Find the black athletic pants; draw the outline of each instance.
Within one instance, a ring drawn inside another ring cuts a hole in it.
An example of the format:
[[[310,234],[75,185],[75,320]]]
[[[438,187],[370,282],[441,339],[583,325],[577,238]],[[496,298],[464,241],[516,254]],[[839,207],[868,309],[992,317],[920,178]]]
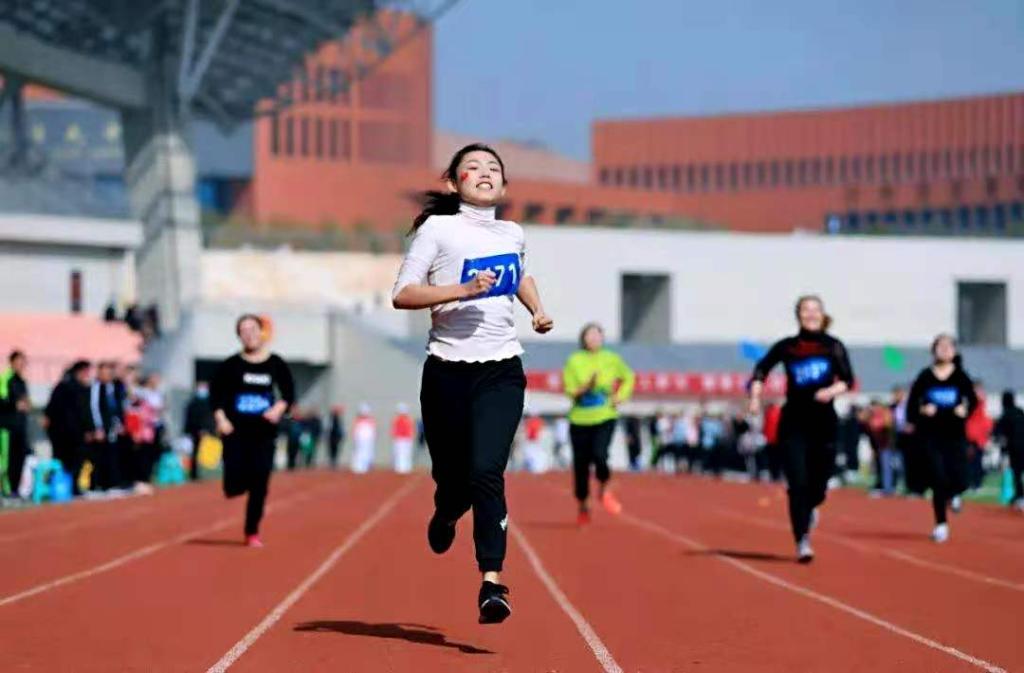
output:
[[[263,516],[275,450],[275,438],[263,436],[259,437],[246,437],[237,431],[233,434],[223,438],[223,486],[225,495],[229,498],[248,493],[244,532],[246,536],[258,534],[260,522]]]
[[[924,442],[931,477],[933,508],[936,524],[942,524],[947,522],[947,507],[950,500],[964,491],[967,483],[967,449],[965,440],[961,438],[935,437],[925,437]]]
[[[596,478],[602,484],[606,484],[610,478],[610,470],[608,466],[608,451],[617,421],[610,420],[596,425],[583,425],[571,424],[570,429],[570,436],[573,452],[575,494],[578,501],[583,502],[589,497],[589,487],[590,469],[593,464]]]
[[[424,366],[420,398],[425,433],[432,462],[432,476],[436,485],[434,501],[439,516],[454,522],[472,508],[477,563],[482,572],[501,571],[505,557],[507,518],[504,475],[513,440],[522,416],[526,381],[520,358],[483,362],[449,362],[430,356]]]
[[[808,413],[797,413],[784,411],[780,426],[780,434],[784,472],[788,487],[790,521],[794,538],[798,542],[807,534],[812,511],[825,501],[828,481],[835,471],[836,445],[836,415],[830,406]]]

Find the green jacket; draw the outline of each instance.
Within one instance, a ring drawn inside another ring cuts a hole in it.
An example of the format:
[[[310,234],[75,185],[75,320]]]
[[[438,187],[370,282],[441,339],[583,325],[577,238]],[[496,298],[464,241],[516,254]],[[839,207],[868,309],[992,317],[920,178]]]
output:
[[[635,375],[618,354],[606,349],[595,352],[581,350],[574,352],[567,361],[563,373],[563,384],[565,392],[574,402],[569,415],[569,422],[576,425],[595,425],[617,418],[618,414],[615,405],[629,399],[634,391]],[[587,391],[588,385],[596,373],[595,387]]]

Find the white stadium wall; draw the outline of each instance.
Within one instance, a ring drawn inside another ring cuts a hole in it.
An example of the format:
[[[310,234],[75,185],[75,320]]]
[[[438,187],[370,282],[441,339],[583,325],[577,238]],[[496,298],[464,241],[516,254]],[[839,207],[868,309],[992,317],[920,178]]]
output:
[[[796,297],[807,292],[821,294],[836,322],[836,332],[852,345],[927,345],[937,332],[957,332],[957,281],[1005,282],[1008,346],[1024,348],[1024,242],[1004,239],[840,237],[801,235],[742,235],[715,233],[527,226],[527,268],[538,281],[547,309],[556,321],[555,340],[574,340],[581,325],[592,320],[604,325],[611,341],[620,341],[621,275],[629,273],[669,275],[671,341],[678,343],[734,342],[745,339],[768,341],[793,330],[792,306]],[[524,311],[518,325],[523,339],[535,339]]]
[[[69,313],[71,305],[71,277],[73,270],[81,273],[81,309],[84,314],[100,316],[112,298],[124,304],[135,299],[134,251],[141,242],[141,227],[135,222],[72,217],[23,215],[2,215],[0,223],[0,311],[23,313]]]

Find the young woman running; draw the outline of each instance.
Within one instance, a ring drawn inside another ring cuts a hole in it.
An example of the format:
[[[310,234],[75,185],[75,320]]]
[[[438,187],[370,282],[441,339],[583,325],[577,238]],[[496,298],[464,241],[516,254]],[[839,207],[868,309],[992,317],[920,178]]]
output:
[[[578,525],[586,525],[590,520],[588,501],[591,464],[599,483],[599,501],[610,514],[621,513],[622,506],[608,487],[610,472],[608,464],[608,451],[618,417],[617,406],[631,397],[635,381],[635,375],[618,354],[604,348],[604,332],[598,324],[586,324],[580,334],[580,349],[569,357],[563,371],[564,390],[573,403],[569,414],[574,473],[575,495],[578,502]]]
[[[955,338],[943,333],[932,342],[933,363],[919,374],[912,387],[907,402],[907,419],[913,424],[930,468],[935,526],[932,537],[935,542],[942,543],[949,539],[947,507],[952,499],[965,489],[967,473],[966,421],[978,403],[973,382],[963,369]]]
[[[432,321],[420,395],[423,422],[435,484],[435,511],[427,527],[430,549],[441,555],[452,546],[457,520],[472,508],[477,565],[484,576],[478,600],[480,623],[500,623],[512,613],[507,590],[499,578],[505,556],[508,519],[504,489],[504,473],[523,410],[526,381],[519,355],[524,352],[516,336],[513,311],[516,296],[532,315],[533,330],[548,333],[554,324],[545,313],[534,281],[525,271],[524,232],[517,223],[495,219],[496,206],[506,191],[505,167],[497,153],[487,145],[473,144],[458,150],[444,173],[446,192],[427,192],[425,208],[414,222],[414,236],[393,290],[393,306],[408,310],[431,308]]]
[[[241,352],[230,357],[221,364],[211,384],[211,401],[217,430],[223,440],[223,490],[228,499],[248,492],[244,532],[246,545],[258,548],[263,546],[259,533],[259,525],[262,518],[272,469],[279,423],[295,399],[293,377],[284,360],[266,349],[262,320],[255,315],[247,314],[240,317],[236,324],[236,333],[242,345]]]
[[[788,491],[790,520],[800,563],[810,563],[815,556],[809,539],[809,531],[817,522],[817,509],[825,500],[828,481],[834,471],[836,454],[837,418],[833,403],[835,397],[849,390],[853,383],[853,375],[845,345],[827,333],[832,319],[825,313],[822,300],[816,296],[804,296],[798,300],[795,311],[799,326],[798,334],[778,341],[755,367],[750,388],[750,412],[760,414],[764,382],[771,370],[780,362],[784,365],[787,378],[786,400],[778,430]]]

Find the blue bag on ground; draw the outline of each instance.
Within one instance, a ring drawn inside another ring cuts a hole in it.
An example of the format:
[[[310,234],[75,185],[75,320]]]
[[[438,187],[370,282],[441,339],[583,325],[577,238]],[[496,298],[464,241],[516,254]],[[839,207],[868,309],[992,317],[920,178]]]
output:
[[[175,485],[185,483],[186,479],[185,471],[180,459],[173,451],[165,451],[160,457],[156,469],[154,477],[154,482],[159,485]]]

